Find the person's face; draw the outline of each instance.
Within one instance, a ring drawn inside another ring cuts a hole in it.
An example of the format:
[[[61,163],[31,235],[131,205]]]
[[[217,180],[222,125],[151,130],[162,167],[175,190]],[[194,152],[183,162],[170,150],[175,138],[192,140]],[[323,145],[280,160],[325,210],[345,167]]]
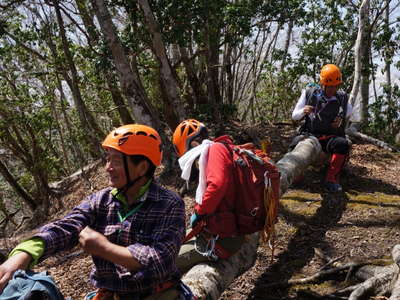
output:
[[[329,98],[335,95],[338,89],[339,89],[339,85],[335,85],[337,86],[324,86],[324,91],[326,96]]]
[[[106,150],[107,151],[106,162],[106,170],[109,175],[109,185],[115,188],[122,188],[127,182],[125,171],[123,154],[120,152],[111,148]],[[148,170],[149,166],[148,162],[145,160],[140,161],[136,166],[129,157],[126,159],[128,168],[129,176],[130,180],[134,180],[139,176],[144,176]]]
[[[124,164],[123,154],[120,152],[113,149],[107,149],[106,152],[107,153],[106,160],[106,170],[109,176],[109,185],[115,188],[122,188],[126,183],[126,178]]]

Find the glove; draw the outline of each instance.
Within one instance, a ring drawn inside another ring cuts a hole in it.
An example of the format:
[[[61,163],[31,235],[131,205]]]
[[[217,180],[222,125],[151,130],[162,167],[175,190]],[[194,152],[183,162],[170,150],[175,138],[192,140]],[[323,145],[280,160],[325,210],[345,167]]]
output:
[[[190,224],[191,228],[194,228],[197,224],[204,216],[202,215],[200,215],[195,212],[191,215],[190,220]]]

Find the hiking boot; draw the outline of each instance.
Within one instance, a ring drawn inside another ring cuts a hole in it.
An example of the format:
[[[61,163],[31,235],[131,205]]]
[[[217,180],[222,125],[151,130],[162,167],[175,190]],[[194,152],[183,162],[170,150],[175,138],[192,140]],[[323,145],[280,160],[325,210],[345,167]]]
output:
[[[332,182],[326,181],[324,185],[325,189],[329,192],[331,193],[340,192],[342,191],[342,186],[340,184]]]

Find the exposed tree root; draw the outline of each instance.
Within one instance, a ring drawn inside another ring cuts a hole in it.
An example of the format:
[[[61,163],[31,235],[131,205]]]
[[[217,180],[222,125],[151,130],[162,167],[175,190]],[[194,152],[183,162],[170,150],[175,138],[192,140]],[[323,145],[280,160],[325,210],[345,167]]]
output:
[[[316,293],[306,290],[299,291],[298,294],[306,294],[313,299],[344,299],[355,300],[366,299],[366,296],[377,296],[388,295],[392,291],[393,300],[399,300],[398,292],[399,290],[398,265],[394,264],[384,267],[375,265],[378,263],[384,263],[387,261],[377,260],[370,260],[372,261],[356,262],[351,262],[326,270],[318,272],[311,276],[299,279],[293,279],[282,282],[278,282],[262,286],[266,289],[277,288],[285,288],[292,285],[297,285],[321,282],[324,278],[341,272],[349,269],[346,280],[351,276],[352,270],[359,270],[352,275],[358,278],[362,277],[364,282],[339,290],[334,293],[327,295],[319,295]],[[400,250],[400,246],[396,248],[393,252]],[[333,261],[337,261],[339,259],[330,259]],[[396,296],[393,296],[396,290]],[[350,294],[350,297],[344,296]]]
[[[392,274],[381,274],[367,280],[351,293],[349,297],[349,300],[353,300],[364,299],[366,296],[379,295],[377,296],[386,294],[390,288],[390,283],[392,278]]]
[[[400,262],[400,245],[396,245],[393,249],[392,252],[392,256],[395,263],[396,268],[395,272],[396,272],[395,276],[393,278],[393,286],[391,295],[390,300],[399,300],[400,298],[400,278],[399,274]]]
[[[377,263],[384,262],[383,260],[361,262],[357,263],[350,263],[325,271],[318,272],[312,276],[302,279],[290,280],[286,282],[271,284],[265,287],[283,287],[296,284],[312,283],[321,280],[325,276],[334,274],[346,269],[349,269],[349,273],[346,277],[346,281],[350,276],[352,269],[356,269],[353,275],[354,278],[364,281],[361,283],[339,290],[332,294],[320,296],[320,295],[313,293],[310,294],[310,298],[319,299],[345,299],[354,300],[369,299],[368,297],[374,296],[374,299],[379,299],[400,300],[400,283],[399,274],[400,252],[400,245],[396,245],[393,249],[392,253],[393,261],[396,263],[385,266],[378,266]],[[301,293],[310,293],[306,291],[301,291]],[[350,294],[347,299],[346,294]],[[383,297],[385,296],[390,296],[390,298]]]
[[[369,262],[352,262],[327,270],[318,272],[311,276],[299,279],[292,279],[282,282],[273,283],[266,285],[265,284],[265,288],[269,288],[286,287],[291,285],[302,284],[313,283],[318,282],[323,278],[329,275],[331,275],[339,273],[344,270],[354,267],[359,267],[364,265],[368,263]]]
[[[378,296],[387,295],[391,295],[390,300],[400,299],[400,288],[399,273],[400,251],[400,245],[395,245],[392,251],[392,256],[395,263],[389,266],[385,267],[375,267],[375,269],[371,266],[366,270],[361,269],[358,275],[362,274],[373,274],[373,276],[367,279],[354,290],[350,295],[349,300],[359,300],[364,298],[369,295]]]

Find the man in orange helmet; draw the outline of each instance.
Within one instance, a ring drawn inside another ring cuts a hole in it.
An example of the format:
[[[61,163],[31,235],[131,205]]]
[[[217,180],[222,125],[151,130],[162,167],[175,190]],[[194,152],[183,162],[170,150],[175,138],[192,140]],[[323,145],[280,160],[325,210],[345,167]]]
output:
[[[235,195],[233,173],[233,159],[232,154],[224,144],[232,144],[231,138],[225,135],[217,138],[212,141],[208,140],[208,132],[206,127],[203,123],[193,119],[189,119],[180,123],[174,132],[172,140],[177,154],[180,158],[179,163],[182,170],[182,178],[189,181],[198,179],[198,186],[196,192],[196,202],[193,213],[190,218],[190,224],[193,230],[189,235],[195,236],[182,245],[177,262],[178,267],[182,272],[186,272],[193,266],[201,262],[227,258],[237,252],[244,243],[244,236],[237,234],[235,224],[235,216],[232,212],[232,207],[234,207]],[[197,224],[207,218],[206,229],[196,233]]]
[[[4,289],[17,269],[25,270],[62,250],[70,249],[79,244],[84,251],[92,256],[94,266],[90,276],[91,282],[98,290],[88,295],[86,299],[104,300],[115,299],[125,300],[142,299],[177,299],[179,295],[180,274],[175,263],[185,232],[185,210],[183,201],[179,196],[157,184],[154,179],[155,168],[160,165],[162,157],[161,139],[157,131],[150,127],[136,124],[122,126],[114,130],[107,136],[102,145],[107,155],[106,170],[109,176],[109,187],[92,194],[65,217],[41,228],[37,234],[17,246],[10,254],[8,260],[0,266],[0,291]]]
[[[318,138],[324,152],[331,154],[330,162],[324,182],[324,187],[330,192],[337,192],[342,191],[342,187],[339,183],[338,178],[341,171],[344,165],[350,149],[349,143],[345,136],[345,130],[346,124],[352,113],[352,107],[345,92],[338,90],[342,82],[342,75],[340,70],[335,64],[327,64],[322,67],[320,74],[320,86],[309,87],[303,91],[298,101],[292,114],[292,119],[296,121],[305,119],[305,123],[300,130],[301,135],[295,138],[290,147],[292,148],[302,139],[306,136],[312,135]]]

